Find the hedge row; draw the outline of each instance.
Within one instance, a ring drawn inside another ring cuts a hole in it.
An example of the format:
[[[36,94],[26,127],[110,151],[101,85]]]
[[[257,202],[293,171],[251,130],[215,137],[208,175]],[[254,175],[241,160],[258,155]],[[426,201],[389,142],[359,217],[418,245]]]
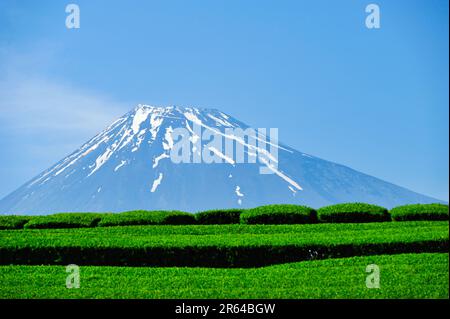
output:
[[[449,220],[449,209],[448,205],[440,204],[428,204],[424,205],[418,204],[411,205],[406,205],[393,208],[390,212],[393,220],[400,221],[428,220]]]
[[[221,210],[211,210],[200,212],[195,214],[195,218],[198,224],[208,225],[215,224],[240,224],[240,217],[244,210],[240,209],[223,209]]]
[[[229,209],[205,211],[194,214],[178,211],[132,211],[120,213],[63,213],[44,216],[0,216],[0,229],[43,228],[71,228],[105,226],[147,225],[233,224],[299,224],[320,222],[325,223],[355,223],[395,221],[432,220],[449,220],[449,210],[448,205],[440,204],[425,204],[405,205],[394,208],[389,212],[385,207],[363,203],[347,203],[323,207],[317,210],[309,207],[296,205],[267,205],[245,210],[241,209]]]
[[[390,221],[391,218],[387,209],[380,206],[363,203],[344,203],[320,208],[317,212],[318,214],[319,221],[329,223],[347,223],[356,222],[360,223],[369,222],[379,222]]]
[[[0,230],[11,229],[19,229],[23,228],[25,224],[29,222],[32,216],[7,215],[9,216],[0,216]]]
[[[449,246],[448,239],[412,242],[347,244],[323,245],[305,244],[301,245],[263,246],[202,246],[137,248],[113,247],[68,247],[52,246],[33,248],[20,248],[0,247],[0,265],[24,264],[29,265],[35,265],[56,264],[65,265],[74,263],[78,265],[143,266],[180,267],[258,267],[273,264],[318,259],[351,257],[356,256],[426,252],[448,252]]]
[[[317,223],[317,213],[314,209],[305,206],[291,205],[269,205],[265,206],[262,206],[247,210],[240,215],[240,222],[244,224],[302,224]]]
[[[58,228],[77,228],[92,227],[96,227],[99,222],[107,214],[93,213],[60,213],[58,214],[49,215],[43,216],[36,216],[31,218],[24,226],[24,228],[35,229]]]
[[[79,264],[113,265],[208,266],[251,266],[300,260],[370,254],[386,254],[404,252],[425,252],[448,251],[448,222],[414,222],[334,224],[329,223],[300,225],[217,225],[209,226],[193,225],[182,227],[148,227],[144,226],[126,227],[107,227],[29,231],[4,230],[0,246],[0,264]]]
[[[136,211],[131,211],[114,214],[108,214],[101,218],[98,226],[115,226],[138,225],[184,225],[195,224],[195,216],[186,212],[176,211],[149,211],[140,210]]]

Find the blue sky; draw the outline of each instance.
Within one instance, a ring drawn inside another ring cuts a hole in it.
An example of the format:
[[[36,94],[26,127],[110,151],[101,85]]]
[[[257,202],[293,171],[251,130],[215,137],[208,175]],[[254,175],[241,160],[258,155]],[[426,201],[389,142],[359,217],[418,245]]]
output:
[[[449,200],[448,93],[449,77],[448,0],[416,0],[376,1],[381,10],[381,29],[371,31],[365,27],[365,7],[373,1],[354,0],[304,1],[223,0],[213,1],[91,1],[21,1],[7,0],[0,3],[0,196],[6,195],[75,149],[137,103],[218,108],[255,127],[278,127],[281,141],[299,150],[341,164],[433,197]],[[65,5],[77,3],[81,11],[81,29],[69,30],[65,27]]]

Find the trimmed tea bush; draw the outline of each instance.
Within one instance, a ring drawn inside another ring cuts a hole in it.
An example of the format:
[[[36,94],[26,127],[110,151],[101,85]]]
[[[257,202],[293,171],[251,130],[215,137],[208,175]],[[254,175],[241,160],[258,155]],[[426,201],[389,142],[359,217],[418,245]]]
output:
[[[103,265],[193,267],[255,267],[271,264],[323,258],[340,258],[354,256],[403,253],[448,252],[449,246],[449,227],[447,221],[410,221],[411,222],[333,224],[281,225],[201,225],[156,227],[150,226],[109,227],[69,229],[52,229],[23,231],[13,230],[2,230],[0,236],[0,265],[21,264],[54,264]]]
[[[200,212],[195,215],[196,220],[198,224],[240,224],[240,216],[243,211],[242,209],[224,209],[222,210],[212,210]]]
[[[31,218],[31,216],[10,215],[8,216],[0,216],[0,230],[11,229],[21,229]]]
[[[102,216],[107,214],[91,213],[60,213],[56,214],[43,216],[34,216],[29,222],[25,224],[24,228],[34,229],[57,228],[75,228],[92,227],[96,227]]]
[[[120,213],[104,215],[98,225],[99,226],[115,226],[138,225],[186,225],[195,223],[195,218],[193,214],[179,211],[152,211],[139,210],[135,211],[131,211]]]
[[[376,256],[376,262],[389,272],[388,279],[389,289],[361,289],[361,276],[355,275],[358,269],[365,269],[367,265],[374,263],[374,256],[295,262],[257,269],[196,267],[185,268],[159,267],[110,267],[82,266],[82,283],[89,280],[87,289],[61,289],[61,266],[38,266],[9,265],[0,267],[0,275],[2,286],[0,293],[0,299],[70,299],[74,298],[87,299],[95,298],[102,299],[116,298],[127,299],[181,299],[194,298],[205,299],[209,298],[220,299],[267,299],[276,297],[282,299],[318,298],[323,299],[364,299],[381,298],[448,299],[448,254],[409,254]],[[237,310],[245,310],[250,313],[258,313],[254,308],[232,306]],[[279,287],[275,294],[269,287]],[[36,278],[34,282],[30,282],[30,278]],[[202,318],[199,314],[193,317]]]
[[[392,218],[396,221],[405,221],[428,220],[449,220],[449,206],[447,205],[436,203],[431,204],[416,204],[400,206],[394,208],[390,211]]]
[[[319,221],[327,223],[354,223],[377,222],[391,221],[391,218],[387,209],[383,207],[365,203],[343,203],[320,208],[317,212]]]
[[[240,216],[240,222],[244,224],[298,224],[315,223],[317,220],[317,215],[315,210],[307,206],[291,205],[285,204],[287,205],[270,205],[262,206],[244,211]]]

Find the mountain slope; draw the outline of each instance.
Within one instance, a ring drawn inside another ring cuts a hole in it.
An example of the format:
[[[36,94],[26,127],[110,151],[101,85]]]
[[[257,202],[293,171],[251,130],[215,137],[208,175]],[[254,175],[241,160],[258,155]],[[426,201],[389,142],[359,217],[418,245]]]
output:
[[[336,203],[360,201],[391,207],[408,203],[426,203],[438,201],[343,166],[302,153],[282,144],[277,147],[263,136],[255,136],[256,146],[246,139],[227,133],[225,129],[248,129],[247,125],[217,110],[173,107],[156,107],[140,105],[120,118],[77,150],[0,201],[0,213],[20,213],[35,214],[69,211],[122,211],[136,209],[176,209],[190,211],[231,207],[249,207],[273,203],[292,203],[309,205],[315,207]],[[210,155],[216,155],[224,163],[174,163],[170,157],[176,143],[171,133],[182,127],[189,133],[190,151],[197,155],[207,147]],[[246,160],[260,158],[258,163],[238,163],[225,154],[225,148],[208,146],[208,141],[199,146],[201,134],[196,128],[220,136],[225,143],[230,142],[245,147]],[[278,161],[270,152],[270,146],[278,151]],[[262,166],[273,174],[259,174]]]

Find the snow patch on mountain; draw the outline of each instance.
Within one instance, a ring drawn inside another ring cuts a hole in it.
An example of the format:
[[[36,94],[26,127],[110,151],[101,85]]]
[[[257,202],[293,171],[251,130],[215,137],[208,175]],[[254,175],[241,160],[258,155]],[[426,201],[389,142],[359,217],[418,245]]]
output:
[[[152,193],[156,191],[156,190],[160,184],[162,180],[163,176],[163,173],[159,173],[159,174],[158,178],[154,180],[152,186],[151,191]]]
[[[215,147],[211,146],[207,148],[220,158],[226,162],[232,165],[235,165],[235,161],[231,158],[228,156],[227,156],[217,149]]]
[[[295,150],[283,144],[269,140],[263,130],[244,139],[234,132],[240,129],[245,132],[250,127],[231,116],[214,109],[200,109],[192,107],[158,107],[141,104],[118,119],[75,151],[52,166],[0,201],[0,213],[50,213],[68,211],[122,211],[136,209],[162,209],[194,211],[221,208],[232,208],[236,206],[236,202],[244,207],[252,207],[265,204],[288,203],[317,207],[337,203],[354,201],[367,202],[388,207],[411,203],[426,203],[439,201],[331,162]],[[192,152],[191,157],[201,158],[201,152],[209,151],[222,160],[222,164],[197,162],[175,164],[170,158],[170,153],[175,144],[171,134],[178,128],[186,128]],[[218,145],[202,144],[202,135],[205,131],[221,138],[224,142],[243,148],[249,159],[249,163],[240,163]],[[273,174],[260,174],[259,169],[261,165]]]

